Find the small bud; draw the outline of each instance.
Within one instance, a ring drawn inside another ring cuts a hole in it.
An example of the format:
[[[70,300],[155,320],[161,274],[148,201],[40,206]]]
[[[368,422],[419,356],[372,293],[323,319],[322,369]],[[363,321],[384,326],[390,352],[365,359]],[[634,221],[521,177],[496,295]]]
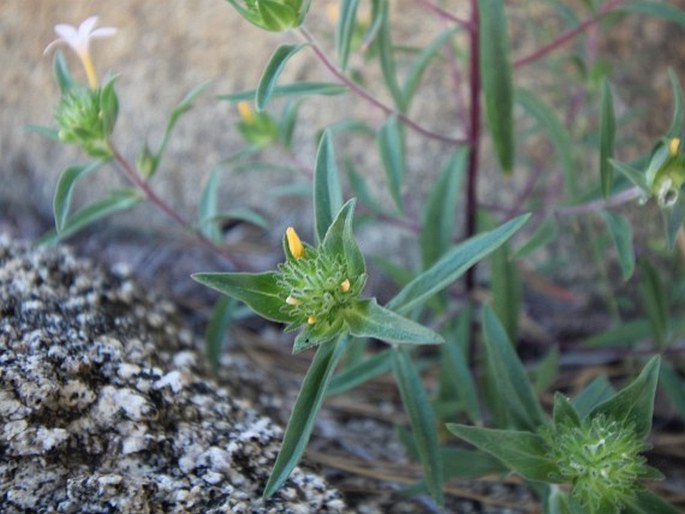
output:
[[[681,140],[678,138],[672,138],[669,142],[669,152],[670,156],[674,156],[677,155],[680,149]]]
[[[295,306],[300,305],[302,302],[296,298],[292,297],[293,296],[288,296],[285,301],[287,305]]]
[[[309,325],[313,325],[315,324],[317,320],[316,316],[312,315],[311,315],[307,318],[307,322]]]
[[[342,292],[346,293],[350,290],[351,286],[349,279],[345,279],[340,285],[340,288]]]
[[[304,247],[298,235],[293,227],[288,227],[286,231],[286,235],[288,246],[290,252],[294,258],[299,259],[304,256]]]
[[[254,124],[256,120],[254,113],[251,108],[248,102],[242,101],[237,104],[237,108],[241,118],[245,123],[250,124]]]

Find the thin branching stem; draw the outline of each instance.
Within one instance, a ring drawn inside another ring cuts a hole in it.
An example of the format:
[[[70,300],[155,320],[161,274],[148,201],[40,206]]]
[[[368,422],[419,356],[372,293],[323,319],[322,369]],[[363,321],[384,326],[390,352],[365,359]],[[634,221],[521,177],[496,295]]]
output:
[[[322,63],[339,81],[351,90],[355,94],[388,116],[396,115],[399,121],[416,132],[429,138],[453,145],[462,145],[466,143],[466,140],[462,138],[447,137],[442,134],[428,130],[406,115],[387,105],[376,98],[344,74],[338,68],[318,44],[314,38],[304,27],[300,27],[299,31],[311,47],[317,57]]]
[[[444,9],[440,6],[429,0],[418,0],[416,1],[427,9],[432,11],[438,15],[438,16],[447,21],[455,24],[467,30],[471,30],[473,26],[471,20],[467,20],[460,18],[456,16]]]
[[[110,147],[115,162],[124,175],[138,190],[142,192],[145,198],[159,209],[185,231],[191,234],[199,241],[213,252],[219,255],[235,268],[240,268],[236,258],[225,249],[215,243],[199,231],[185,218],[160,197],[150,186],[150,185],[119,151],[114,145],[110,143]]]
[[[624,0],[609,0],[606,4],[602,5],[596,15],[586,20],[575,27],[565,32],[555,39],[527,56],[519,59],[514,62],[514,68],[520,68],[537,61],[569,42],[573,40],[579,35],[584,32],[612,10],[620,6]]]

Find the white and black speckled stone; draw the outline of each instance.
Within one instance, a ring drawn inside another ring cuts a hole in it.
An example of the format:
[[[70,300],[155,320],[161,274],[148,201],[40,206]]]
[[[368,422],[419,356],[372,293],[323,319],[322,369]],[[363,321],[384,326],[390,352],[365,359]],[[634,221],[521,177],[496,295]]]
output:
[[[280,444],[281,430],[247,403],[233,398],[230,391],[195,372],[199,357],[192,347],[192,336],[175,321],[173,305],[140,291],[124,269],[106,273],[62,248],[35,248],[0,237],[0,506],[3,513],[300,513],[348,511],[339,493],[314,474],[297,468],[280,492],[267,501],[260,497]]]

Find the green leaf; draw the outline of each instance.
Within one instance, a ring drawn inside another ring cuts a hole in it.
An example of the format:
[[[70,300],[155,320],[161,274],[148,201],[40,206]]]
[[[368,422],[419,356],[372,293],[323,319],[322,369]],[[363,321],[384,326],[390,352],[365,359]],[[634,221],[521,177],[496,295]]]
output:
[[[97,161],[87,165],[81,165],[69,166],[60,174],[53,199],[53,210],[56,228],[58,232],[63,231],[67,220],[74,188],[80,179],[100,168],[105,163],[102,161]]]
[[[664,348],[667,342],[669,321],[667,299],[664,285],[656,268],[653,267],[645,257],[640,262],[642,277],[640,285],[640,289],[643,305],[649,319],[653,337],[655,342],[660,348]]]
[[[232,273],[214,272],[193,274],[191,277],[198,282],[222,293],[245,303],[255,312],[266,319],[283,323],[291,322],[291,318],[281,311],[284,302],[277,284],[277,272],[270,271],[261,273]]]
[[[403,348],[395,347],[393,351],[393,364],[395,376],[405,410],[409,418],[418,455],[424,471],[424,476],[428,490],[436,503],[440,506],[444,505],[443,484],[443,466],[438,444],[438,438],[435,415],[430,405],[428,396],[424,388],[419,375],[407,352]]]
[[[579,415],[572,403],[567,397],[557,391],[554,396],[553,421],[555,426],[575,427],[579,428],[581,425],[581,420]]]
[[[182,99],[172,112],[167,123],[161,142],[154,157],[152,169],[148,172],[147,176],[150,177],[156,173],[169,141],[172,133],[176,125],[182,116],[191,110],[197,98],[206,90],[210,83],[208,80],[195,87]]]
[[[394,56],[394,49],[391,34],[391,26],[388,0],[381,0],[378,16],[379,22],[377,39],[381,69],[385,83],[393,99],[396,106],[401,109],[403,102],[403,95],[397,79],[397,74]]]
[[[546,391],[554,382],[557,376],[559,369],[559,364],[560,358],[558,346],[554,345],[547,353],[535,370],[535,375],[534,390],[540,393]]]
[[[112,191],[108,197],[85,206],[70,217],[66,219],[59,233],[49,233],[39,239],[35,244],[53,244],[79,231],[85,227],[111,214],[131,208],[142,199],[139,191],[132,188],[128,188]]]
[[[512,236],[526,223],[531,215],[527,214],[508,221],[492,231],[484,232],[471,238],[450,250],[431,267],[419,275],[402,289],[387,305],[387,307],[401,314],[407,313],[427,300],[433,295],[450,285],[474,264],[482,259],[501,245]]]
[[[627,178],[635,185],[639,187],[647,196],[651,196],[651,190],[646,180],[645,174],[629,165],[612,159],[609,159],[610,164],[618,171],[622,173]]]
[[[317,152],[314,179],[313,199],[316,234],[319,241],[323,239],[332,222],[342,205],[342,194],[330,131],[326,130],[321,137]]]
[[[612,168],[609,159],[613,158],[614,150],[616,128],[612,93],[608,80],[604,77],[601,87],[600,112],[600,163],[599,163],[601,187],[604,198],[608,198],[610,193],[613,180],[612,173]]]
[[[312,82],[299,82],[291,84],[274,85],[271,91],[271,98],[284,97],[296,97],[308,95],[315,95],[332,96],[344,93],[348,90],[346,86],[334,83]],[[219,95],[218,99],[233,102],[254,99],[257,89],[251,89],[229,94]]]
[[[57,50],[54,55],[53,64],[53,70],[62,94],[66,93],[77,84],[70,72],[67,62],[63,54],[60,50]]]
[[[513,259],[520,260],[524,259],[542,247],[555,239],[557,235],[557,225],[555,217],[552,215],[548,215],[538,227],[528,241],[518,248],[513,255]]]
[[[638,490],[634,498],[628,498],[625,500],[628,504],[622,514],[682,514],[682,512],[669,503],[668,503],[656,494],[648,490]]]
[[[328,388],[327,394],[331,396],[344,393],[370,380],[390,371],[392,367],[392,350],[389,347],[373,356],[351,366],[346,368],[332,379]]]
[[[413,64],[407,76],[402,93],[403,100],[402,111],[407,112],[424,73],[431,61],[436,55],[439,50],[450,40],[451,36],[455,33],[456,29],[449,29],[441,34],[424,49]]]
[[[347,174],[349,184],[354,194],[368,209],[377,214],[382,214],[382,211],[378,203],[369,190],[369,189],[363,176],[357,171],[353,162],[349,158],[345,162],[345,167]]]
[[[40,125],[29,124],[24,127],[29,132],[35,133],[42,136],[57,142],[61,141],[59,135],[59,130],[54,128]]]
[[[685,27],[685,12],[679,8],[666,2],[658,1],[636,1],[620,6],[617,10],[649,15],[662,18],[676,23]]]
[[[297,25],[299,18],[299,14],[292,6],[282,2],[282,0],[259,0],[256,4],[263,21],[262,27],[268,30],[275,31],[282,31]]]
[[[301,44],[299,45],[282,45],[278,47],[271,57],[260,79],[255,95],[255,101],[256,109],[261,112],[265,109],[267,104],[270,99],[275,86],[288,60],[292,57],[304,47],[308,44]]]
[[[670,67],[668,70],[668,74],[672,89],[674,100],[674,109],[672,122],[670,127],[666,134],[666,137],[671,138],[685,138],[685,114],[683,106],[683,91],[677,74]]]
[[[289,101],[281,113],[278,124],[278,131],[279,137],[283,144],[286,148],[292,150],[293,135],[294,135],[296,125],[299,112],[300,102],[298,101]]]
[[[335,36],[336,49],[339,65],[341,70],[346,70],[348,59],[355,27],[359,0],[341,0],[339,17]]]
[[[342,207],[326,232],[322,242],[323,247],[329,252],[343,256],[343,260],[345,263],[349,272],[353,276],[358,276],[365,273],[365,261],[357,242],[353,234],[353,225],[354,211],[356,203],[356,199],[350,199]]]
[[[585,419],[596,406],[612,397],[615,392],[611,384],[605,375],[601,375],[596,378],[577,395],[572,402],[581,419]]]
[[[520,429],[535,430],[545,422],[545,416],[524,368],[509,339],[501,323],[491,308],[486,305],[483,309],[483,336],[485,345],[488,379],[495,385],[495,389],[499,394],[499,407],[511,426]]]
[[[669,250],[674,250],[678,232],[685,222],[685,202],[681,196],[675,205],[662,209],[662,214],[666,235],[667,246]]]
[[[118,115],[119,106],[115,88],[114,90],[116,77],[108,79],[100,91],[100,115],[102,119],[103,130],[106,135],[112,134]]]
[[[518,87],[515,92],[515,101],[531,116],[539,123],[544,130],[544,135],[549,138],[559,158],[563,170],[565,187],[569,197],[574,198],[576,193],[576,172],[569,132],[559,119],[556,111],[549,107],[540,97],[529,91]]]
[[[616,248],[624,282],[632,276],[635,268],[635,252],[633,246],[633,242],[632,229],[630,223],[622,216],[606,211],[602,211],[602,216]]]
[[[664,362],[661,371],[660,381],[664,391],[670,402],[670,403],[677,413],[681,420],[685,421],[685,383],[676,370],[669,362]]]
[[[342,319],[338,318],[331,320],[320,320],[312,325],[306,325],[304,329],[296,336],[293,346],[293,355],[308,349],[325,344],[341,336],[345,331],[343,324]]]
[[[513,167],[514,155],[513,110],[513,84],[511,59],[504,0],[479,0],[478,5],[480,20],[479,41],[480,53],[479,57],[481,78],[485,99],[486,115],[489,129],[500,164],[505,173],[510,173]]]
[[[474,423],[479,423],[481,419],[479,401],[473,374],[469,367],[468,355],[472,317],[471,309],[468,305],[460,314],[453,330],[446,334],[446,342],[440,346],[440,376],[438,400],[446,403],[452,400],[457,399],[461,401],[468,417]]]
[[[602,332],[598,333],[583,340],[582,344],[589,347],[599,348],[618,347],[630,347],[648,339],[652,333],[649,321],[646,319],[636,319],[630,321],[624,322],[615,327]]]
[[[437,261],[451,246],[455,231],[456,211],[460,191],[459,186],[462,180],[466,162],[467,149],[463,148],[455,152],[444,166],[436,183],[426,203],[420,240],[422,255],[423,268],[427,269]]]
[[[467,478],[476,478],[488,475],[501,475],[507,471],[507,467],[499,460],[487,453],[479,451],[451,448],[442,448],[441,450],[444,467],[444,477],[446,481],[455,478],[469,479]]]
[[[344,311],[344,318],[351,334],[356,337],[366,337],[379,339],[389,343],[412,344],[439,344],[444,342],[443,338],[437,333],[392,311],[378,305],[375,299],[365,299],[358,302]]]
[[[446,425],[447,430],[500,460],[512,470],[526,479],[535,481],[548,482],[552,473],[558,473],[557,466],[546,457],[547,449],[543,438],[535,433],[524,431],[492,429],[450,423]]]
[[[510,340],[515,344],[518,340],[518,326],[523,292],[522,283],[519,275],[517,262],[513,260],[508,244],[506,243],[490,254],[489,263],[491,272],[490,281],[490,286],[492,298],[492,307],[503,325]]]
[[[396,116],[391,116],[384,124],[378,132],[378,142],[381,156],[391,195],[399,211],[403,212],[403,203],[401,195],[401,190],[405,174],[405,165],[403,136],[400,124]]]
[[[218,372],[220,363],[220,359],[224,344],[225,337],[234,315],[237,303],[234,299],[226,297],[221,297],[215,304],[206,327],[205,336],[207,357],[214,373]]]
[[[347,338],[343,337],[335,341],[320,346],[315,355],[304,379],[285,431],[281,448],[264,490],[263,497],[267,498],[273,495],[283,484],[299,461],[309,440],[314,424],[316,416],[325,398],[328,385],[347,344]]]
[[[203,189],[198,209],[199,227],[201,233],[210,240],[216,243],[220,242],[222,237],[220,228],[216,222],[218,213],[218,209],[217,205],[218,201],[217,197],[220,168],[217,167],[212,170]]]
[[[593,408],[588,417],[593,418],[600,415],[604,415],[609,419],[631,423],[635,428],[636,437],[645,438],[651,430],[654,399],[659,376],[660,356],[657,355],[651,358],[645,366],[639,376],[630,384],[610,398]]]

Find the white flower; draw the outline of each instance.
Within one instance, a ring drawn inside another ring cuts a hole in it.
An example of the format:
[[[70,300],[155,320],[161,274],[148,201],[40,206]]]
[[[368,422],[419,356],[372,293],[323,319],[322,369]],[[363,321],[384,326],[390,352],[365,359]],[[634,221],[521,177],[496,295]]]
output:
[[[77,54],[83,65],[91,88],[97,87],[97,78],[90,54],[90,40],[104,38],[113,36],[116,32],[116,28],[108,27],[95,28],[97,21],[97,16],[91,16],[85,20],[77,27],[66,24],[61,24],[55,25],[54,29],[59,38],[51,42],[45,49],[44,53],[47,53],[60,44],[66,44]]]

